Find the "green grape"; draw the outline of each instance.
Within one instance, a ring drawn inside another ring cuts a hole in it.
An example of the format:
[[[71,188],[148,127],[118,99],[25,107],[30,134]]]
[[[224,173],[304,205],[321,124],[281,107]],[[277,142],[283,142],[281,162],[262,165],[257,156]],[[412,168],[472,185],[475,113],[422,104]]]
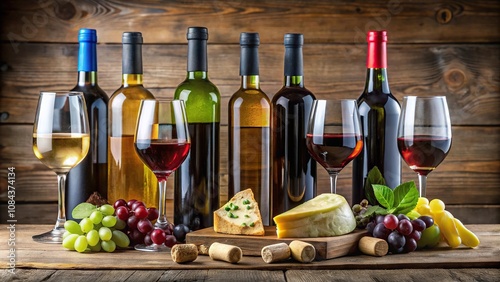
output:
[[[129,246],[130,242],[130,240],[126,234],[121,231],[117,230],[116,230],[112,232],[112,241],[114,241],[118,247],[125,248]]]
[[[100,252],[101,250],[101,246],[100,242],[94,246],[89,246],[90,250],[93,252]]]
[[[102,249],[107,252],[112,252],[116,249],[116,245],[114,241],[110,240],[108,241],[102,241],[101,244]]]
[[[75,221],[71,220],[67,220],[64,224],[64,228],[71,233],[74,234],[82,235],[83,233],[79,224]]]
[[[81,220],[80,224],[81,230],[83,233],[87,233],[88,232],[94,228],[92,221],[89,218],[85,218]]]
[[[118,218],[115,219],[117,220],[115,226],[114,224],[114,228],[118,230],[122,230],[126,227],[127,223],[124,221]]]
[[[106,205],[103,205],[99,208],[100,210],[103,214],[103,215],[108,216],[113,215],[115,211],[114,207],[108,204],[104,204]]]
[[[74,245],[74,249],[78,252],[84,252],[87,248],[88,245],[86,236],[82,235],[80,235],[75,241]]]
[[[418,249],[427,248],[432,248],[436,246],[439,242],[441,238],[440,231],[439,227],[435,224],[430,227],[424,230],[421,235],[421,239],[417,242],[417,247]]]
[[[102,226],[102,223],[98,223],[100,224],[94,224],[94,230],[99,231],[99,230]]]
[[[117,221],[116,217],[111,215],[107,215],[109,216],[105,216],[102,220],[102,225],[106,227],[114,227]]]
[[[96,230],[90,230],[87,234],[86,236],[88,244],[88,245],[93,246],[97,245],[98,244],[100,239],[99,234]]]
[[[103,217],[103,213],[101,211],[97,210],[96,210],[92,212],[89,217],[90,219],[95,225],[101,223]]]
[[[106,241],[110,240],[112,237],[112,231],[107,227],[101,227],[98,233],[101,240]]]
[[[63,234],[62,238],[63,240],[68,236],[72,234],[72,233],[66,230]]]
[[[71,250],[75,250],[74,246],[75,244],[75,242],[79,236],[78,234],[69,234],[63,241],[62,246],[67,249]]]

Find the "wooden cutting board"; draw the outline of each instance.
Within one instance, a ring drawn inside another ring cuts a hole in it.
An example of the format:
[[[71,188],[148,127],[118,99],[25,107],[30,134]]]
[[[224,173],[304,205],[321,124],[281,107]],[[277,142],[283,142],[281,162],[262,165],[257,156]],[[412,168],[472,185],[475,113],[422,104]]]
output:
[[[212,227],[188,233],[186,238],[186,242],[198,245],[204,245],[208,248],[212,243],[216,242],[234,245],[241,248],[244,256],[261,256],[261,249],[265,246],[282,242],[289,243],[294,240],[299,240],[310,243],[316,248],[316,260],[335,258],[351,254],[356,252],[359,239],[368,233],[364,230],[356,230],[349,234],[332,237],[304,238],[277,238],[276,234],[276,230],[274,226],[265,227],[265,236],[259,236],[233,235],[219,233],[215,232]]]

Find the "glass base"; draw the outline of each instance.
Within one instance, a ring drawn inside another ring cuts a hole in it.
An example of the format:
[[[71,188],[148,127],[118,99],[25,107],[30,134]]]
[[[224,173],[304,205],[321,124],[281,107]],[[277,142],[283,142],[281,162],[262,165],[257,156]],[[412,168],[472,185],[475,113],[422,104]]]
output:
[[[58,244],[62,244],[63,239],[62,238],[63,234],[65,231],[64,227],[57,227],[59,228],[54,228],[53,230],[37,235],[32,236],[32,239],[36,242],[43,243]]]
[[[163,244],[161,245],[153,244],[148,246],[143,244],[137,244],[139,245],[135,245],[134,249],[137,250],[141,251],[154,252],[162,252],[169,253],[171,252],[171,248],[168,247]]]

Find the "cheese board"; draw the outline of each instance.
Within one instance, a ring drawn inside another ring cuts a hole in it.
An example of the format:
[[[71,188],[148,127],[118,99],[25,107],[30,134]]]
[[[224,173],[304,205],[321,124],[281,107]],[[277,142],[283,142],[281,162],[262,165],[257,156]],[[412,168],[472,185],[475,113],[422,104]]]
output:
[[[203,245],[208,248],[212,243],[216,242],[238,246],[242,249],[244,256],[261,256],[261,249],[265,246],[282,242],[289,243],[294,240],[298,240],[310,243],[316,248],[316,260],[330,259],[356,253],[358,242],[363,236],[367,235],[367,231],[357,229],[351,233],[341,236],[309,238],[277,238],[276,233],[276,228],[273,226],[265,226],[265,236],[234,235],[218,233],[211,227],[195,231],[187,234],[185,242],[197,245]]]

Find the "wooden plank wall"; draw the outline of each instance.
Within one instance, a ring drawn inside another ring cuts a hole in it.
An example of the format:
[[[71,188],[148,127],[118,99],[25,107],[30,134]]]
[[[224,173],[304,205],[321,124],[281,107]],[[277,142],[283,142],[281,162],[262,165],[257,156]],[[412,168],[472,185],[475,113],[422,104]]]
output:
[[[388,54],[389,76],[392,91],[401,102],[404,95],[446,95],[449,103],[454,134],[452,150],[444,162],[429,176],[427,194],[429,198],[441,198],[451,211],[468,223],[500,223],[500,118],[500,3],[496,0],[468,1],[436,0],[312,1],[305,0],[229,1],[161,1],[39,0],[3,0],[0,4],[0,172],[1,219],[6,219],[7,183],[7,167],[15,167],[17,220],[26,223],[53,223],[56,215],[56,175],[38,161],[32,153],[32,127],[39,90],[71,89],[76,79],[77,49],[77,32],[80,27],[97,28],[99,41],[98,51],[99,83],[109,96],[121,83],[121,35],[123,31],[142,31],[146,43],[143,49],[145,77],[145,85],[158,97],[172,96],[174,88],[185,78],[186,56],[185,30],[190,26],[205,26],[209,28],[209,77],[219,86],[222,96],[222,149],[227,142],[227,105],[229,98],[239,87],[239,32],[259,32],[261,37],[260,58],[262,88],[271,97],[282,86],[283,66],[283,35],[289,31],[305,34],[304,52],[306,85],[321,99],[357,98],[362,90],[365,78],[365,32],[370,29],[387,29],[389,36]],[[340,174],[338,191],[350,201],[351,169],[351,164]],[[221,150],[222,202],[227,199],[227,151]],[[319,192],[328,192],[329,184],[326,172],[318,166]],[[404,181],[418,179],[404,163]],[[170,180],[168,198],[172,197],[172,184]]]

